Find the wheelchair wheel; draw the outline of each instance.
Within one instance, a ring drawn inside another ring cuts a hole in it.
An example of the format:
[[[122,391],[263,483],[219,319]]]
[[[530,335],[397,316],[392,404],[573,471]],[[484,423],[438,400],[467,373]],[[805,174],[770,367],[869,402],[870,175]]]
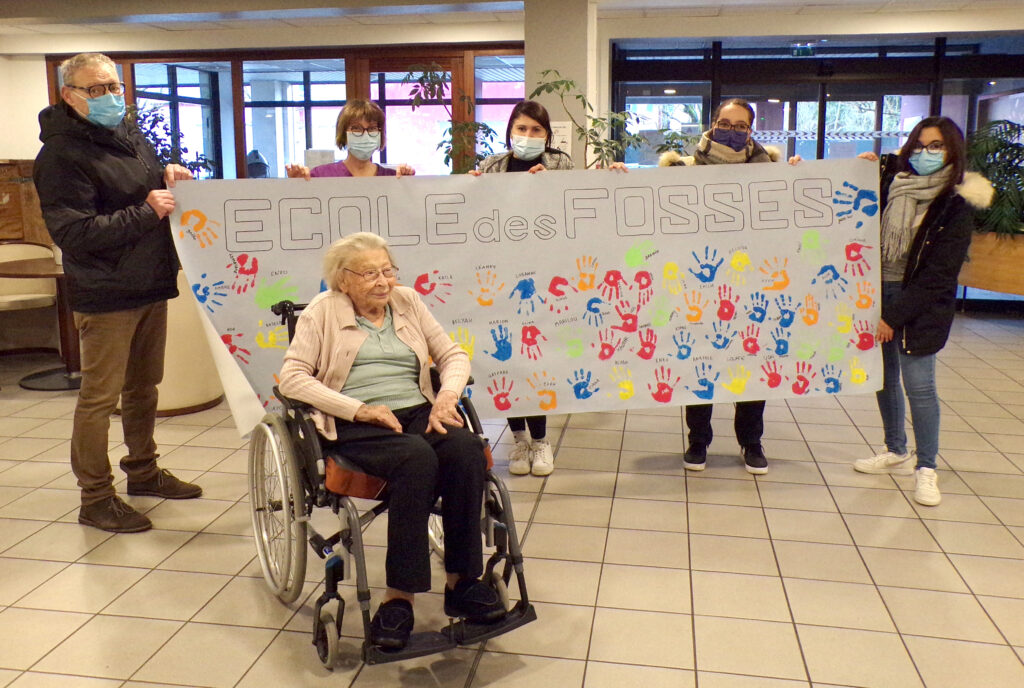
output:
[[[320,609],[319,619],[320,623],[315,625],[313,641],[317,651],[318,657],[325,668],[333,671],[339,655],[340,635],[340,613],[337,619],[326,606]]]
[[[306,512],[305,497],[298,472],[298,461],[285,423],[278,415],[269,414],[254,428],[250,443],[248,476],[251,513],[258,556],[265,580],[272,591],[286,604],[295,601],[302,590],[306,566]]]
[[[443,561],[444,559],[444,533],[441,515],[431,513],[428,522],[428,536],[431,551]]]

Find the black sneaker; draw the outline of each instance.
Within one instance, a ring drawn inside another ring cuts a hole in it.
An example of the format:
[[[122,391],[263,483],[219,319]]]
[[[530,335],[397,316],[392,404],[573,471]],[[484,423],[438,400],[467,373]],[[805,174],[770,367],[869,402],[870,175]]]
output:
[[[383,603],[378,608],[371,621],[370,630],[370,639],[372,643],[384,649],[397,650],[404,648],[408,642],[414,625],[414,618],[412,604],[407,600],[396,598]]]
[[[747,472],[758,475],[768,473],[767,460],[761,444],[745,445],[742,451]]]
[[[83,505],[80,509],[78,520],[80,524],[91,526],[108,532],[121,533],[132,533],[146,531],[152,528],[152,523],[148,517],[140,513],[122,500],[116,494],[95,504]]]
[[[134,496],[148,496],[161,497],[167,499],[187,499],[196,498],[202,495],[202,488],[198,485],[183,481],[174,476],[167,469],[162,469],[151,479],[144,481],[127,483],[127,494]]]
[[[445,588],[444,612],[450,617],[464,618],[471,623],[492,623],[504,618],[507,612],[498,593],[491,587],[479,580],[465,578],[458,581],[453,589]]]
[[[696,444],[691,444],[684,455],[684,466],[687,470],[700,471],[704,471],[706,462],[707,450],[706,445]]]

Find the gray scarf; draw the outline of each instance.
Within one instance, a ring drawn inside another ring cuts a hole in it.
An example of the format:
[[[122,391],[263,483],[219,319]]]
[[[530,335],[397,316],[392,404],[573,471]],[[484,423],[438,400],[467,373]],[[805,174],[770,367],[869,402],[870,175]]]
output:
[[[714,142],[707,131],[703,134],[694,152],[695,163],[699,165],[714,164],[725,164],[755,162],[772,162],[771,158],[762,146],[751,138],[744,149],[737,151],[725,145]]]
[[[924,176],[901,172],[894,177],[889,188],[887,203],[882,216],[881,228],[882,257],[884,262],[895,263],[908,253],[916,233],[915,218],[927,211],[927,207],[938,195],[946,185],[952,171],[952,167],[946,166],[933,174]]]

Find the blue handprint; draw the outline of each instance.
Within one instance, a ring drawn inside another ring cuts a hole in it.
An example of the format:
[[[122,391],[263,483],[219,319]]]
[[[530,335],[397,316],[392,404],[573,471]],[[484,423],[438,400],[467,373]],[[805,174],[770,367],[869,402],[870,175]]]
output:
[[[599,387],[596,386],[597,381],[592,379],[592,372],[586,370],[581,368],[573,372],[573,376],[566,379],[572,387],[574,395],[577,399],[584,400],[589,398],[599,391]],[[591,383],[595,385],[592,389],[590,387]]]
[[[767,313],[768,299],[761,291],[752,293],[746,306],[746,312],[750,320],[757,323],[763,323]]]
[[[688,331],[678,331],[673,337],[673,341],[677,347],[676,358],[680,360],[687,360],[692,354],[693,337]]]
[[[780,312],[779,319],[779,326],[785,328],[791,327],[795,318],[796,312],[793,306],[793,301],[792,297],[783,294],[775,298],[775,303]]]
[[[778,356],[786,356],[789,351],[789,340],[791,333],[791,331],[776,327],[772,332],[771,335],[774,341],[775,349],[775,354]]]
[[[514,298],[517,294],[520,300],[517,309],[517,313],[521,314],[528,309],[530,313],[536,312],[536,300],[543,304],[546,302],[537,292],[533,278],[522,278],[515,286],[510,293],[508,297],[510,299]]]
[[[833,264],[822,265],[816,277],[812,279],[811,284],[817,284],[819,280],[825,285],[826,291],[826,295],[830,298],[837,298],[840,293],[845,293],[848,282],[846,278],[842,276]]]
[[[713,333],[704,335],[715,349],[724,350],[730,345],[736,333],[729,322],[725,321],[716,321],[713,325]]]
[[[837,212],[836,216],[841,221],[846,220],[855,211],[859,211],[867,217],[873,217],[877,212],[879,208],[877,193],[872,190],[860,188],[845,180],[842,185],[851,191],[849,192],[838,190],[834,192],[833,204],[838,205],[851,206],[850,208]],[[856,223],[856,228],[860,228],[864,224],[862,219]]]
[[[822,367],[822,374],[824,378],[826,393],[833,394],[837,394],[841,389],[841,378],[843,374],[842,370],[831,364],[828,364]]]
[[[686,387],[698,398],[704,400],[710,400],[714,397],[715,382],[719,379],[720,373],[713,370],[712,366],[705,361],[694,367],[697,378],[697,383],[695,388]]]
[[[585,311],[583,315],[585,322],[594,327],[600,327],[603,321],[603,315],[601,311],[601,307],[604,303],[600,297],[593,297],[587,302]]]
[[[509,329],[503,325],[499,325],[496,329],[491,329],[490,332],[494,342],[495,352],[484,351],[498,361],[506,361],[510,359],[512,355],[512,349]]]
[[[191,287],[196,299],[199,303],[204,305],[209,312],[213,313],[216,307],[222,306],[223,302],[218,299],[227,297],[228,292],[220,289],[226,289],[224,280],[219,280],[209,285],[205,285],[200,282],[192,284]],[[201,280],[205,280],[208,274],[204,273],[201,276]]]
[[[705,246],[703,262],[695,251],[691,252],[699,271],[695,271],[690,267],[689,272],[697,278],[701,283],[708,283],[714,281],[718,268],[724,263],[724,258],[718,258],[717,249],[713,249]]]

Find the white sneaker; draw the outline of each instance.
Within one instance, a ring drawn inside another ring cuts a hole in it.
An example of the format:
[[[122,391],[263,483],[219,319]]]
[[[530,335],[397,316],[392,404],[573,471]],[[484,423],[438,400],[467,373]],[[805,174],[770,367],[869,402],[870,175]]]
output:
[[[547,476],[553,472],[554,464],[553,466],[554,459],[551,445],[545,440],[533,441],[531,452],[532,462],[531,472],[535,476]]]
[[[526,475],[530,473],[531,469],[531,454],[530,443],[527,441],[519,441],[516,444],[510,456],[509,463],[509,473],[513,475]]]
[[[915,501],[922,505],[929,506],[935,506],[941,503],[941,495],[937,485],[937,474],[935,469],[924,467],[916,469],[916,483],[914,495]]]
[[[888,474],[911,475],[914,471],[914,467],[911,461],[912,456],[910,452],[902,454],[887,451],[883,453],[870,458],[858,459],[853,464],[854,469],[859,472],[873,474]]]

